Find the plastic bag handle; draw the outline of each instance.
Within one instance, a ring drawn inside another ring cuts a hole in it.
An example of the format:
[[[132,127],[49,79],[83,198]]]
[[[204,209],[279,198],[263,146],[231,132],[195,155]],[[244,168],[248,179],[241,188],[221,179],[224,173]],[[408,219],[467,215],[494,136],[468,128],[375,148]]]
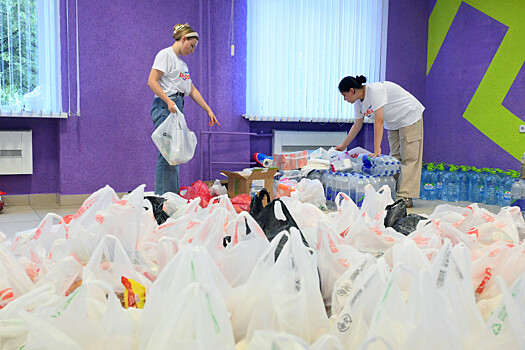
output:
[[[265,198],[263,197],[266,196],[268,205],[271,202],[270,195],[266,188],[262,188],[259,193],[258,196],[258,197],[261,201]]]

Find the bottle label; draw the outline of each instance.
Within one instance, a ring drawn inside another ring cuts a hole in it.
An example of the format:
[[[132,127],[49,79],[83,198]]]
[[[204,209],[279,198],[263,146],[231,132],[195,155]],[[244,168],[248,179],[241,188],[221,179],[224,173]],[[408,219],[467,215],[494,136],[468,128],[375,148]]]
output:
[[[506,200],[511,198],[511,192],[509,191],[504,191],[503,194],[503,198],[506,199]]]
[[[439,191],[440,190],[443,188],[443,183],[442,182],[438,182],[436,187]]]
[[[478,189],[480,193],[484,193],[484,186],[483,185],[479,185],[478,188]]]
[[[424,185],[424,189],[427,190],[433,190],[434,188],[434,184],[432,183],[425,183]]]

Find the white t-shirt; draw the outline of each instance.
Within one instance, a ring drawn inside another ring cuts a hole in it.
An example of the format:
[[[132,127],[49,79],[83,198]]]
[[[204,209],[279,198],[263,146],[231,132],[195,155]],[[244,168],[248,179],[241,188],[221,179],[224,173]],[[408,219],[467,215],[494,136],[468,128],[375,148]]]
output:
[[[160,51],[156,56],[152,68],[162,71],[163,75],[159,80],[159,84],[165,93],[169,96],[179,92],[183,93],[186,97],[191,91],[191,78],[186,63],[177,57],[172,47],[168,47]]]
[[[370,117],[374,117],[374,112],[383,106],[384,127],[388,130],[397,130],[403,127],[411,125],[419,121],[425,108],[415,97],[398,85],[394,83],[385,81],[386,82],[378,82],[365,85],[365,97],[363,101],[358,99],[354,104],[355,112],[355,118],[359,119],[365,116]]]

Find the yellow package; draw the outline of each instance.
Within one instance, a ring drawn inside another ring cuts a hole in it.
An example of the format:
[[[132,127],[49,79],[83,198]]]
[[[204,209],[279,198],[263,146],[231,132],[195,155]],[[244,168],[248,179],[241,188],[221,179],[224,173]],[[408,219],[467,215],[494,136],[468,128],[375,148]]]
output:
[[[124,295],[124,306],[126,310],[131,307],[134,308],[143,309],[144,307],[146,295],[146,288],[141,284],[132,279],[128,279],[122,275],[121,281],[125,288]]]

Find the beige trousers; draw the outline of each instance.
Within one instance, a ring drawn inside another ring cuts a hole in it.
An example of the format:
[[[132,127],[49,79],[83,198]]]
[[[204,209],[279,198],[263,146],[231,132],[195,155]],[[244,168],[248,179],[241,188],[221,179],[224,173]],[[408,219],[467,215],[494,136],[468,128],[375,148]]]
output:
[[[397,182],[397,195],[410,198],[419,198],[422,167],[423,137],[423,120],[422,117],[419,121],[409,126],[403,127],[398,130],[388,130],[388,139],[390,147],[390,155],[395,157],[401,162],[400,175]]]

